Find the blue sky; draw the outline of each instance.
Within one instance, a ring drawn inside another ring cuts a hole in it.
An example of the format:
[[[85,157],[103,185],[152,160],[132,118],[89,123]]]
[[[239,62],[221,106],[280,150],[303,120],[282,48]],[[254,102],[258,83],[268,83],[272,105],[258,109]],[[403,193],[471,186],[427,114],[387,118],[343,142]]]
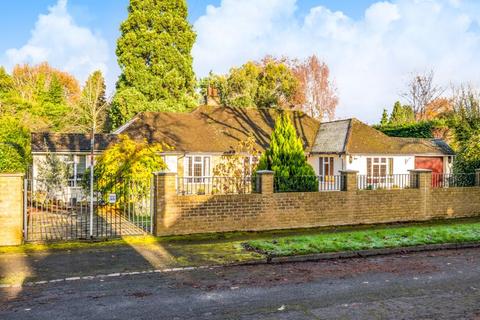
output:
[[[196,76],[203,76],[211,70],[221,73],[250,59],[260,59],[267,54],[301,59],[315,53],[330,66],[332,78],[338,90],[340,103],[337,114],[339,118],[354,116],[369,122],[377,121],[383,108],[390,108],[394,101],[399,98],[409,77],[414,73],[434,69],[437,82],[445,87],[465,81],[476,86],[480,83],[480,60],[477,55],[480,50],[480,3],[474,0],[396,0],[384,1],[362,0],[189,0],[190,21],[199,35],[193,51]],[[119,72],[114,53],[119,24],[126,17],[128,0],[17,0],[1,2],[2,18],[0,22],[0,64],[10,69],[16,63],[36,63],[46,60],[56,67],[69,71],[83,81],[92,70],[103,69],[111,92]]]

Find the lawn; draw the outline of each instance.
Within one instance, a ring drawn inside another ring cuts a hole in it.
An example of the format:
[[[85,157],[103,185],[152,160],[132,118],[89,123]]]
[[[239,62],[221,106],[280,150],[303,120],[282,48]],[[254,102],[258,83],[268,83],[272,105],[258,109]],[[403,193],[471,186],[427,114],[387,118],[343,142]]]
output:
[[[475,242],[480,241],[480,223],[476,222],[465,223],[423,226],[398,227],[356,231],[352,231],[311,235],[284,237],[276,239],[262,240],[253,240],[244,242],[244,246],[251,250],[254,250],[272,256],[286,256],[359,250],[404,247],[431,244]]]

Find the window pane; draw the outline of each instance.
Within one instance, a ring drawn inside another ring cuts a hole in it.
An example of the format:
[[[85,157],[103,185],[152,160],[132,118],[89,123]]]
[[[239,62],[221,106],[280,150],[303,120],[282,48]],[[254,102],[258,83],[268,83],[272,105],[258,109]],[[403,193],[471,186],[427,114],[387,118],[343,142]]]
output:
[[[200,163],[196,163],[195,161],[194,166],[194,176],[197,177],[201,177],[203,175],[202,170],[202,164]]]
[[[377,165],[373,165],[373,176],[379,176],[379,166]]]
[[[370,176],[372,175],[372,158],[367,158],[367,175]]]
[[[387,170],[387,169],[386,165],[380,165],[380,172],[381,176],[386,176]]]
[[[86,156],[82,155],[77,157],[78,160],[77,165],[77,175],[81,175],[80,176],[84,174],[86,170]]]
[[[386,163],[386,158],[381,158],[381,163],[383,163],[381,164]]]
[[[332,157],[330,157],[330,169],[329,173],[332,177],[334,174],[334,158]]]
[[[319,175],[322,176],[324,175],[324,165],[323,161],[324,159],[325,158],[321,157],[319,159]]]
[[[393,168],[394,170],[394,160],[393,158],[389,158],[389,164],[388,162],[389,170],[389,175],[393,175],[394,173]]]
[[[192,171],[192,157],[187,157],[187,174],[188,176],[192,176],[193,172]]]
[[[206,176],[210,176],[210,157],[204,157],[204,171],[203,175]]]

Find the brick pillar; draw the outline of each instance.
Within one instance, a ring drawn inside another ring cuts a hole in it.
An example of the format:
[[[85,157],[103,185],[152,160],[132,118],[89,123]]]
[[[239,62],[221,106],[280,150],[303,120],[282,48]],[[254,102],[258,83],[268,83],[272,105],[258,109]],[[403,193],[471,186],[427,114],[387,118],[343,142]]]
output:
[[[424,220],[428,220],[432,218],[436,214],[432,210],[431,202],[432,178],[432,171],[427,169],[417,169],[413,170],[409,170],[410,174],[412,183],[416,183],[416,188],[418,188],[420,197],[419,208],[419,217],[423,217]]]
[[[358,171],[350,170],[343,170],[345,171],[340,171],[341,175],[341,190],[344,191],[356,191],[358,190],[357,177]]]
[[[427,169],[417,169],[413,170],[409,170],[412,184],[413,186],[416,182],[416,187],[423,190],[427,190],[431,189],[432,185],[432,171]]]
[[[261,194],[270,194],[274,193],[274,173],[273,171],[265,170],[260,170],[262,171],[257,171],[257,173],[259,177],[260,183],[259,181],[260,189],[261,190],[259,190]]]
[[[23,181],[24,174],[0,174],[0,246],[9,246],[22,244],[23,236],[23,217],[24,219],[23,210],[23,187],[24,179]]]
[[[480,187],[480,169],[476,169],[475,182],[475,186]]]
[[[161,230],[164,226],[168,211],[168,199],[176,194],[176,173],[166,172],[159,172],[154,174],[154,216],[153,220],[154,222],[154,226],[153,230],[155,235],[159,235]]]

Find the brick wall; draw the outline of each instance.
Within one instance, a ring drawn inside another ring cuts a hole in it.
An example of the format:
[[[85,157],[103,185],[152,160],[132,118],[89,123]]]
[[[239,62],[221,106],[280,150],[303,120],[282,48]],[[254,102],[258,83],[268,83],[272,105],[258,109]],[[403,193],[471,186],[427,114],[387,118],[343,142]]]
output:
[[[23,236],[22,232],[23,228],[23,175],[15,174],[0,174],[0,246],[14,245],[18,245],[22,243]]]
[[[175,174],[159,174],[156,179],[158,187],[156,203],[155,235],[172,235],[202,233],[236,231],[252,231],[344,225],[367,224],[395,222],[420,221],[436,218],[450,218],[474,216],[480,214],[480,187],[463,188],[431,189],[431,171],[416,171],[411,173],[418,176],[419,185],[417,189],[381,190],[356,190],[356,173],[348,171],[343,173],[344,177],[343,191],[333,192],[291,193],[273,193],[273,173],[265,172],[261,174],[261,193],[241,195],[201,195],[185,196],[175,195]]]

